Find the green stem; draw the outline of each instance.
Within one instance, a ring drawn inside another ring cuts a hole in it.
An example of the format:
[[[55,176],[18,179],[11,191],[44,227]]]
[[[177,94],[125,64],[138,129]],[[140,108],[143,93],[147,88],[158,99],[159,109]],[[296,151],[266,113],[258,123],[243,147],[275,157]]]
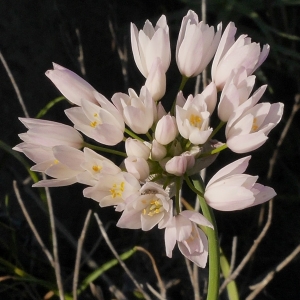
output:
[[[226,143],[221,146],[215,149],[214,149],[209,152],[202,153],[198,158],[200,158],[215,154],[221,152],[223,150],[227,149],[228,147]]]
[[[126,128],[125,127],[125,132],[130,136],[133,138],[143,142],[144,140],[130,130]]]
[[[180,177],[176,178],[176,187],[175,202],[176,211],[177,215],[181,212],[180,199],[180,185],[181,187],[180,181]]]
[[[91,149],[104,152],[113,154],[118,155],[123,157],[127,157],[126,153],[119,151],[107,148],[94,145],[84,142],[83,146]]]
[[[207,300],[217,300],[219,297],[220,268],[220,255],[218,239],[218,235],[217,226],[213,212],[211,208],[207,204],[203,196],[204,192],[204,185],[202,179],[199,175],[193,175],[192,180],[193,184],[197,191],[198,197],[202,211],[203,215],[213,224],[214,230],[210,228],[207,228],[206,233],[208,238],[209,246],[209,272],[208,287]]]
[[[226,122],[220,121],[220,123],[218,125],[213,131],[210,136],[208,140],[213,138],[216,133],[226,124]]]

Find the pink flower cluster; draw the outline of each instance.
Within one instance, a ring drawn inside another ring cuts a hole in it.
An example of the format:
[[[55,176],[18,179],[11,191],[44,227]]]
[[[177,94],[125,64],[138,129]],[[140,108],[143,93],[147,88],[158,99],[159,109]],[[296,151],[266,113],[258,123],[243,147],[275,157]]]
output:
[[[178,194],[183,180],[207,167],[215,160],[220,149],[228,148],[237,153],[244,153],[252,151],[263,145],[268,138],[268,134],[282,118],[283,104],[258,103],[266,89],[264,85],[251,94],[255,83],[254,71],[265,61],[269,51],[268,44],[262,47],[243,34],[235,39],[236,27],[230,22],[222,34],[222,23],[216,29],[199,21],[196,13],[190,10],[182,21],[176,48],[176,60],[178,68],[184,79],[199,75],[213,59],[211,69],[212,81],[200,94],[184,96],[183,92],[179,91],[173,111],[167,113],[159,100],[166,94],[166,73],[171,61],[169,29],[165,15],[160,18],[155,27],[147,20],[142,30],[131,24],[131,42],[134,59],[138,68],[146,80],[139,93],[131,89],[126,93],[115,93],[110,101],[75,73],[57,64],[53,64],[53,70],[47,70],[46,75],[74,106],[64,111],[75,127],[44,120],[19,118],[29,131],[19,135],[23,142],[13,149],[23,153],[35,163],[31,170],[44,173],[53,178],[40,181],[33,186],[65,186],[78,182],[87,186],[83,191],[83,195],[98,202],[101,207],[114,206],[117,211],[122,213],[117,225],[122,228],[149,230],[158,225],[158,229],[165,229],[166,254],[170,257],[176,242],[183,255],[201,267],[205,267],[208,253],[208,239],[198,225],[214,228],[201,213],[182,209]],[[263,203],[276,195],[272,188],[256,183],[258,177],[244,174],[251,157],[247,156],[228,165],[217,172],[208,183],[203,196],[208,204],[215,209],[225,211],[237,210]],[[79,132],[104,146],[102,151],[111,152],[109,147],[125,141],[124,162],[119,166],[93,150],[98,147],[87,144]],[[210,124],[210,118],[216,108],[221,124],[226,124],[225,132],[226,142],[222,143],[212,139],[215,133]]]

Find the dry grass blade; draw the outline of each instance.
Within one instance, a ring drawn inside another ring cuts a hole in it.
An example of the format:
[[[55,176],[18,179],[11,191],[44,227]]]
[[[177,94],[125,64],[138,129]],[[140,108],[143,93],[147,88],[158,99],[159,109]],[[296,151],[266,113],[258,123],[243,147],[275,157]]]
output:
[[[279,264],[271,271],[258,283],[253,286],[250,286],[250,289],[253,289],[253,292],[250,293],[246,299],[247,300],[251,300],[255,298],[270,281],[274,278],[275,274],[279,272],[280,271],[292,261],[299,252],[300,254],[300,245],[299,245],[292,251],[293,252],[289,255]]]
[[[88,225],[90,220],[91,214],[91,210],[89,210],[86,217],[82,231],[78,241],[78,245],[76,254],[76,258],[74,270],[73,285],[73,299],[76,300],[77,300],[77,288],[79,275],[80,263],[81,256],[82,252],[83,244],[85,238]]]
[[[44,252],[48,259],[52,267],[54,268],[54,261],[52,255],[43,242],[39,234],[36,229],[35,225],[34,225],[28,212],[20,195],[19,189],[18,188],[17,183],[14,179],[13,184],[14,191],[16,195],[16,196],[21,208],[24,215],[34,235],[42,249],[43,253]]]
[[[131,272],[129,270],[126,265],[122,260],[116,251],[109,238],[101,221],[98,215],[95,213],[94,215],[98,224],[100,230],[102,235],[110,249],[121,266],[132,281],[141,294],[143,295],[146,300],[151,300],[151,299],[147,293],[145,292],[141,286],[133,276]]]

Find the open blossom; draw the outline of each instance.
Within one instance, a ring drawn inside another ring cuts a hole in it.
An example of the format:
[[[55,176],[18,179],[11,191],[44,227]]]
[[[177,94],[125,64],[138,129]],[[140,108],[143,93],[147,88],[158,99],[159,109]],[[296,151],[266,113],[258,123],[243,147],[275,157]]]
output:
[[[125,203],[124,201],[130,196],[139,193],[140,188],[140,184],[138,180],[131,174],[126,172],[122,172],[115,175],[103,174],[99,177],[98,183],[94,186],[85,188],[83,192],[84,196],[92,199],[98,202],[101,207],[112,206],[116,205],[122,207]]]
[[[237,30],[233,22],[230,22],[226,28],[223,34],[214,58],[211,71],[212,75],[212,79],[215,83],[218,89],[221,90],[224,86],[226,81],[234,69],[244,68],[246,71],[248,76],[252,74],[264,61],[267,57],[270,49],[269,45],[264,45],[262,51],[258,43],[252,43],[250,38],[245,35],[241,35],[235,42],[235,34]]]
[[[251,156],[247,156],[236,161],[224,167],[215,174],[208,183],[205,190],[204,197],[209,206],[215,209],[223,211],[230,211],[239,210],[266,202],[275,196],[276,194],[272,188],[256,183],[258,176],[253,176],[245,174],[242,174],[247,168]]]
[[[209,127],[209,120],[210,114],[207,109],[207,105],[205,102],[204,98],[200,93],[194,97],[191,95],[188,97],[186,102],[183,107],[176,105],[176,120],[179,132],[184,138],[188,139],[192,143],[196,145],[203,144],[206,142],[212,132],[212,128]]]
[[[25,133],[19,134],[19,137],[25,142],[21,144],[33,144],[41,146],[50,147],[61,145],[67,145],[79,149],[83,146],[83,138],[79,132],[72,127],[67,125],[51,121],[39,119],[27,118],[18,118],[29,130]],[[13,148],[20,151],[20,144]]]
[[[242,104],[248,99],[251,92],[254,86],[255,82],[255,75],[248,76],[246,70],[243,68],[233,70],[224,87],[221,94],[219,103],[218,108],[218,116],[223,122],[227,122],[230,117],[235,109]]]
[[[217,49],[221,36],[221,24],[218,25],[217,32],[215,33],[213,26],[210,27],[202,21],[198,22],[198,16],[193,10],[189,10],[186,16],[183,18],[176,48],[176,61],[181,74],[187,77],[191,77],[196,76],[202,72],[211,60]]]
[[[103,156],[90,149],[85,147],[84,150],[84,160],[80,166],[84,171],[77,175],[77,182],[91,186],[97,185],[102,175],[110,174],[108,175],[115,175],[121,173],[121,169],[117,166],[111,161]]]
[[[173,213],[173,201],[169,197],[168,193],[158,184],[153,182],[146,182],[140,190],[140,194],[129,197],[126,201],[126,205],[121,217],[118,222],[117,226],[122,228],[137,229],[141,228],[142,230],[147,231],[153,228],[157,224],[160,229],[165,227],[168,223],[172,217]]]
[[[178,215],[173,217],[171,222],[167,226],[165,230],[165,237],[166,255],[171,258],[172,256],[172,252],[177,241],[179,249],[184,256],[193,262],[198,266],[204,268],[206,265],[208,254],[208,241],[206,236],[201,229],[200,229],[195,225],[197,224],[213,228],[212,224],[203,216],[197,212],[185,210]]]
[[[77,175],[85,170],[81,169],[81,164],[84,160],[82,151],[69,146],[64,145],[56,146],[51,148],[32,144],[25,144],[20,150],[31,160],[36,163],[31,169],[32,171],[45,173],[47,175],[55,179],[50,179],[42,180],[32,186],[36,187],[46,187],[65,186],[73,184],[77,182]]]
[[[122,116],[114,105],[107,99],[102,95],[98,93],[94,93],[95,97],[98,102],[98,104],[86,101],[82,101],[81,107],[75,107],[65,110],[65,112],[69,119],[74,123],[74,127],[78,130],[82,132],[89,137],[103,144],[108,145],[115,145],[122,141],[124,132],[125,126]]]
[[[272,104],[268,103],[255,104],[252,108],[251,103],[253,103],[253,97],[252,97],[239,107],[235,111],[228,121],[225,132],[227,140],[226,142],[228,147],[233,151],[237,153],[244,153],[255,150],[265,143],[268,137],[269,132],[278,124],[282,117],[284,104],[280,103],[276,103]],[[244,109],[249,106],[251,108]]]
[[[97,103],[94,95],[95,89],[87,82],[79,76],[73,72],[53,62],[53,70],[49,70],[45,73],[48,78],[52,81],[59,90],[68,100],[77,105],[81,106],[81,100]]]
[[[171,56],[170,44],[169,35],[169,28],[166,21],[166,17],[162,15],[156,24],[155,29],[152,24],[148,19],[145,23],[143,30],[138,31],[138,30],[135,24],[131,23],[131,42],[134,59],[137,66],[143,76],[147,78],[151,69],[153,63],[157,57],[161,60],[164,74],[166,72],[170,64]]]
[[[129,95],[122,93],[117,93],[112,96],[112,101],[117,108],[119,112],[123,117],[126,124],[136,133],[140,134],[144,134],[148,132],[156,118],[157,113],[155,104],[147,88],[144,86],[142,86],[139,97],[133,89],[128,89]]]

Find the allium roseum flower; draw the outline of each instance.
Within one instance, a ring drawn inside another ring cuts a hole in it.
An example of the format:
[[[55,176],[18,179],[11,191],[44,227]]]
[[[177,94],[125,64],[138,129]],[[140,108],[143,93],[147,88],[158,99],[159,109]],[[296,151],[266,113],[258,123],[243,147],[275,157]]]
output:
[[[138,30],[135,24],[131,23],[131,42],[134,59],[138,68],[143,75],[143,76],[147,78],[150,72],[152,66],[156,58],[160,58],[162,65],[164,74],[166,72],[170,64],[171,54],[170,47],[169,32],[169,28],[166,21],[166,17],[162,15],[156,24],[155,29],[152,24],[148,19],[145,23],[143,30],[138,31]]]
[[[111,175],[115,175],[121,172],[121,169],[108,159],[101,155],[88,148],[84,148],[84,160],[80,165],[84,172],[79,173],[77,176],[77,182],[91,186],[97,185],[101,176],[107,174]]]
[[[218,108],[218,116],[223,122],[227,122],[230,117],[235,109],[242,104],[248,99],[251,92],[254,86],[255,82],[255,75],[248,76],[246,70],[243,68],[233,70],[224,87],[221,94],[219,103]]]
[[[185,210],[178,215],[173,217],[171,221],[167,226],[165,230],[165,237],[166,255],[171,258],[172,256],[172,252],[177,241],[179,249],[184,256],[193,262],[198,266],[204,268],[206,265],[208,253],[208,241],[206,236],[201,229],[196,226],[195,223],[200,225],[207,226],[213,228],[212,224],[203,216],[200,213],[191,211]]]
[[[265,143],[268,138],[267,136],[272,129],[278,124],[281,119],[283,112],[283,103],[277,103],[272,104],[268,103],[261,103],[247,109],[244,109],[254,100],[250,98],[244,104],[237,108],[228,121],[225,132],[227,140],[227,146],[233,151],[237,153],[244,153],[255,150]]]
[[[209,120],[210,114],[207,109],[207,105],[204,99],[203,95],[199,94],[194,97],[190,95],[182,108],[177,105],[176,108],[176,120],[179,132],[184,138],[188,139],[192,143],[196,145],[203,144],[205,143],[212,132],[213,129],[209,127]]]
[[[67,145],[78,149],[82,148],[83,144],[83,138],[79,132],[72,127],[67,125],[51,121],[39,119],[27,118],[18,118],[29,130],[25,133],[19,134],[19,136],[25,143],[38,145],[40,146],[51,147],[59,145]],[[12,148],[15,150],[20,151],[20,144]]]
[[[127,156],[133,156],[143,158],[146,160],[149,158],[150,154],[150,147],[144,143],[136,139],[128,138],[127,138],[125,142],[125,148]]]
[[[249,207],[264,203],[272,198],[276,195],[275,191],[270,187],[256,183],[258,176],[253,176],[245,174],[242,174],[247,168],[251,156],[247,156],[236,161],[224,167],[215,174],[208,183],[205,190],[204,197],[209,206],[220,211],[229,211],[240,210]]]
[[[128,89],[129,95],[122,93],[117,93],[112,96],[112,101],[117,108],[120,113],[123,117],[125,122],[134,132],[139,134],[143,134],[147,133],[149,129],[152,126],[157,114],[155,104],[147,88],[144,86],[142,86],[139,97],[133,89]]]
[[[89,137],[100,143],[107,145],[115,145],[122,141],[124,132],[125,126],[122,116],[114,105],[107,99],[102,95],[98,93],[94,93],[95,97],[99,104],[95,104],[88,101],[82,101],[81,107],[75,107],[65,110],[65,112],[69,119],[74,123],[74,127],[78,130],[82,132]]]
[[[128,156],[124,161],[125,166],[128,173],[130,173],[135,176],[138,180],[143,181],[147,179],[150,173],[150,171],[149,166],[147,162],[144,158],[132,156]]]
[[[97,103],[94,94],[95,90],[92,86],[79,76],[73,72],[53,62],[53,70],[49,70],[45,73],[47,77],[51,80],[63,95],[71,102],[77,105],[81,106],[81,100]]]
[[[122,228],[137,229],[141,228],[142,230],[147,231],[153,228],[157,224],[160,229],[165,227],[173,216],[173,201],[169,197],[168,193],[161,186],[156,183],[152,182],[146,182],[140,190],[140,195],[134,195],[126,199],[126,205],[121,217],[118,222],[117,226]]]
[[[270,49],[269,45],[264,45],[261,51],[259,43],[252,43],[250,38],[245,35],[241,35],[235,42],[235,34],[237,30],[233,22],[230,22],[226,28],[222,36],[215,56],[213,62],[211,71],[212,75],[212,79],[215,83],[218,89],[221,90],[224,86],[226,81],[234,69],[244,68],[246,71],[248,76],[252,74],[264,61],[267,57]]]
[[[97,184],[92,187],[88,187],[84,189],[83,194],[85,197],[90,198],[98,202],[101,207],[120,205],[120,207],[123,207],[125,199],[132,195],[139,193],[140,188],[140,184],[138,180],[131,174],[126,172],[122,172],[115,175],[109,175],[107,174],[99,176],[99,180]]]
[[[22,148],[22,152],[29,158],[37,164],[30,168],[33,171],[45,173],[47,175],[55,179],[42,180],[32,186],[37,187],[50,187],[65,186],[73,184],[77,182],[77,175],[85,170],[81,169],[81,164],[84,160],[82,151],[76,149],[72,147],[64,145],[56,146],[52,148],[35,145],[31,144],[27,144]]]
[[[176,48],[176,61],[181,74],[187,77],[191,77],[196,76],[202,72],[206,67],[214,55],[217,49],[221,36],[221,31],[222,27],[219,23],[216,34],[212,25],[211,27],[210,27],[202,21],[199,23],[197,14],[193,11],[189,10],[186,16],[183,18]]]

